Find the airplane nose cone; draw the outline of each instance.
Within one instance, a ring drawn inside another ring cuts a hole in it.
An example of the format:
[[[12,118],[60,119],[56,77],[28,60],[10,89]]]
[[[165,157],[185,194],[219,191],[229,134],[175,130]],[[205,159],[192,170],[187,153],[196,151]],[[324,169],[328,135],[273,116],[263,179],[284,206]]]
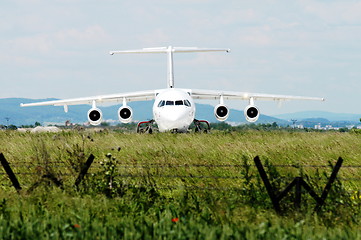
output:
[[[185,118],[186,115],[185,114],[183,111],[173,111],[168,113],[165,117],[169,122],[175,122],[180,121]]]
[[[171,130],[186,131],[193,120],[188,111],[177,107],[174,107],[174,109],[169,109],[162,114],[160,122],[162,126],[158,126],[166,130]]]

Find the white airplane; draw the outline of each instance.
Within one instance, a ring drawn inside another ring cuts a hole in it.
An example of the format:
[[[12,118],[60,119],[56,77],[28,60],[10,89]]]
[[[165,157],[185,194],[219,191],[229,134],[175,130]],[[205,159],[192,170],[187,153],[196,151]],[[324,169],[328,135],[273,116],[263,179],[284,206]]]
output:
[[[204,120],[195,120],[196,109],[194,99],[214,99],[219,100],[219,104],[214,107],[214,114],[217,120],[224,121],[229,117],[229,108],[225,105],[224,100],[247,100],[249,103],[244,110],[244,116],[248,122],[253,122],[257,121],[260,115],[260,111],[255,104],[255,100],[273,100],[277,101],[288,100],[307,100],[324,101],[324,98],[293,96],[252,93],[215,90],[182,89],[174,87],[173,53],[204,52],[217,52],[222,51],[229,52],[231,49],[217,49],[186,47],[170,47],[150,48],[146,48],[138,50],[118,51],[111,51],[110,54],[143,53],[167,53],[168,65],[167,81],[168,85],[165,89],[141,91],[115,94],[60,100],[21,104],[22,107],[51,105],[64,107],[66,113],[69,105],[87,104],[93,105],[88,112],[88,119],[91,125],[99,125],[102,120],[102,112],[97,106],[98,103],[111,102],[121,102],[122,106],[118,110],[118,117],[121,123],[128,123],[132,121],[133,111],[131,107],[127,105],[128,102],[137,101],[154,100],[153,109],[153,119],[150,121],[146,121],[138,123],[137,131],[142,130],[141,126],[145,124],[147,130],[150,130],[154,121],[157,125],[160,132],[172,131],[179,132],[186,132],[192,123],[196,125],[196,130],[200,130],[201,122],[205,122],[209,127],[209,123]]]

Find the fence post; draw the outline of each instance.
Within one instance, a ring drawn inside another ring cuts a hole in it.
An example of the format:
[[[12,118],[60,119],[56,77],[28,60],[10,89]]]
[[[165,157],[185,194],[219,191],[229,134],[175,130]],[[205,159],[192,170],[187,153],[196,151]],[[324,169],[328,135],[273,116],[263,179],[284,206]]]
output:
[[[288,192],[295,186],[295,203],[294,201],[295,208],[300,208],[301,204],[302,194],[302,186],[312,196],[317,203],[314,209],[315,212],[319,211],[324,204],[333,183],[334,182],[343,162],[343,160],[340,156],[325,187],[320,198],[312,189],[303,179],[302,177],[297,177],[281,192],[277,196],[275,195],[271,185],[266,174],[258,156],[254,157],[254,161],[262,179],[276,211],[280,213],[281,211],[279,203],[283,197],[285,197]]]
[[[276,212],[281,213],[280,204],[279,206],[279,201],[276,197],[273,190],[271,185],[269,181],[266,173],[260,160],[258,156],[257,155],[254,159],[255,164],[258,170],[263,181],[269,196],[270,196],[272,203]]]
[[[295,180],[296,180],[295,191],[295,207],[296,209],[300,209],[301,203],[302,191],[301,186],[302,188],[302,181],[303,181],[302,177],[296,177]]]
[[[9,177],[14,187],[18,192],[22,189],[19,182],[16,177],[9,164],[2,153],[0,153],[0,161],[5,171]]]
[[[301,183],[303,187],[310,195],[310,196],[314,198],[314,199],[317,203],[317,204],[321,203],[321,201],[320,203],[321,199],[308,184],[302,179],[302,182]]]
[[[335,180],[339,170],[340,170],[341,166],[342,166],[343,160],[340,156],[333,170],[328,182],[325,187],[323,191],[319,201],[317,201],[317,204],[314,210],[316,212],[318,212],[324,203],[327,197],[332,185]]]
[[[83,166],[80,172],[78,177],[75,182],[75,186],[78,187],[78,186],[83,179],[87,172],[93,162],[94,158],[95,158],[93,154],[91,154],[86,162]]]

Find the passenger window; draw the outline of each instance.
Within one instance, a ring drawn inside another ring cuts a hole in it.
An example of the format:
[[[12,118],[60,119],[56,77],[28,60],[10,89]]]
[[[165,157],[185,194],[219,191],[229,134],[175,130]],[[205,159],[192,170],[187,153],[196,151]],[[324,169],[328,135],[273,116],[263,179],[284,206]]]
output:
[[[183,105],[183,101],[181,100],[177,100],[176,102],[175,100],[175,105]]]
[[[174,101],[166,101],[166,105],[174,105]]]
[[[188,100],[184,100],[184,104],[189,107],[191,106],[191,104]]]

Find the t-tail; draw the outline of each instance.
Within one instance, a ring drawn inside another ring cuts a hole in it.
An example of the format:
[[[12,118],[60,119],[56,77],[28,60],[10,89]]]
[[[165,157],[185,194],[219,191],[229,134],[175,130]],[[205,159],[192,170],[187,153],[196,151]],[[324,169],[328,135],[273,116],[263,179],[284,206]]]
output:
[[[173,57],[173,53],[180,52],[180,53],[199,52],[215,52],[222,51],[229,52],[230,50],[231,49],[215,48],[208,48],[186,47],[176,47],[168,46],[168,47],[146,48],[136,50],[116,51],[110,51],[111,56],[112,55],[116,54],[133,53],[166,53],[167,55],[167,84],[168,88],[174,88],[174,76]]]

